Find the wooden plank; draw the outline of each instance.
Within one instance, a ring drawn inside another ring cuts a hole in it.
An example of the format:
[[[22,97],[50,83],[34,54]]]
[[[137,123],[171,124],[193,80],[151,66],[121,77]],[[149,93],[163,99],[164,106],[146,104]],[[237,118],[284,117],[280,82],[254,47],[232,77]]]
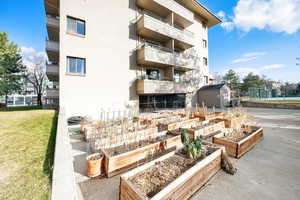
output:
[[[135,199],[133,200],[138,200],[149,199],[146,196],[141,194],[135,186],[128,181],[124,179],[121,176],[120,180],[120,184],[119,189],[120,187],[120,192],[119,194],[120,200],[130,200]]]
[[[249,136],[247,140],[243,140],[241,144],[240,142],[238,145],[237,156],[239,158],[243,155],[250,150],[258,143],[263,139],[263,130],[264,129],[260,128],[255,133],[250,136]]]

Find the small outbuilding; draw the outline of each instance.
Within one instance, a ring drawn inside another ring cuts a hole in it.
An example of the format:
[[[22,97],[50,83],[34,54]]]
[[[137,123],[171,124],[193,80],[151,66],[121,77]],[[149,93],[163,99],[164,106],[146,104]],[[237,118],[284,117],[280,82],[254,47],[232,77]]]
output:
[[[223,84],[208,85],[204,86],[198,90],[198,97],[199,105],[202,105],[202,103],[209,107],[224,107],[229,105],[230,103],[230,89],[225,83]]]

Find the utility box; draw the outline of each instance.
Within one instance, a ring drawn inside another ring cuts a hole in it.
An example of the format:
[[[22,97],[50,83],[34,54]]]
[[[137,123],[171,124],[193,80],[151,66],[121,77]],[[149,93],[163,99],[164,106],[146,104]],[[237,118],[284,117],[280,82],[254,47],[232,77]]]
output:
[[[198,90],[198,100],[199,105],[202,105],[202,103],[209,107],[217,107],[219,108],[229,106],[230,102],[230,94],[231,92],[229,87],[225,84],[216,84],[214,85],[208,85],[204,86]]]

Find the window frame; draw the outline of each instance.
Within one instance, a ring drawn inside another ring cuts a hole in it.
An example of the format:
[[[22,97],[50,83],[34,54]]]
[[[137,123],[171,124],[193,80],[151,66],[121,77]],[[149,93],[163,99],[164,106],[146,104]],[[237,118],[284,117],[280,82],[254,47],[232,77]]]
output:
[[[202,39],[203,48],[205,48],[206,49],[208,45],[207,42],[207,40],[206,39]]]
[[[203,66],[208,66],[208,59],[205,57],[203,57]]]
[[[84,58],[71,56],[67,56],[67,60],[66,64],[67,64],[66,70],[66,74],[68,75],[72,75],[85,76],[86,74],[86,59]],[[70,71],[70,67],[69,65],[70,59],[75,59],[75,71],[77,72],[72,72]],[[78,72],[78,60],[82,60],[83,62],[83,69],[82,71],[84,72],[80,73],[82,72]]]
[[[81,37],[85,37],[86,35],[86,21],[82,19],[74,17],[68,15],[67,18],[67,33],[73,35],[79,36]],[[72,30],[69,30],[69,19],[72,20],[76,21],[75,22],[75,29],[76,29],[74,33]],[[84,26],[84,31],[83,29],[84,34],[79,33],[78,30],[78,22],[83,22]]]

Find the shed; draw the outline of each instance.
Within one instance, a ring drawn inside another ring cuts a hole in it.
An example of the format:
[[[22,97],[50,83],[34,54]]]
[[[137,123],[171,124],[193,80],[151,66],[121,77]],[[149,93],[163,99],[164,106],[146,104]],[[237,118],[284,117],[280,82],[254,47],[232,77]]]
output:
[[[213,85],[208,85],[204,86],[198,90],[198,97],[199,105],[202,105],[202,103],[209,107],[214,107],[212,106],[219,107],[228,106],[230,102],[230,88],[225,84],[217,84]]]

